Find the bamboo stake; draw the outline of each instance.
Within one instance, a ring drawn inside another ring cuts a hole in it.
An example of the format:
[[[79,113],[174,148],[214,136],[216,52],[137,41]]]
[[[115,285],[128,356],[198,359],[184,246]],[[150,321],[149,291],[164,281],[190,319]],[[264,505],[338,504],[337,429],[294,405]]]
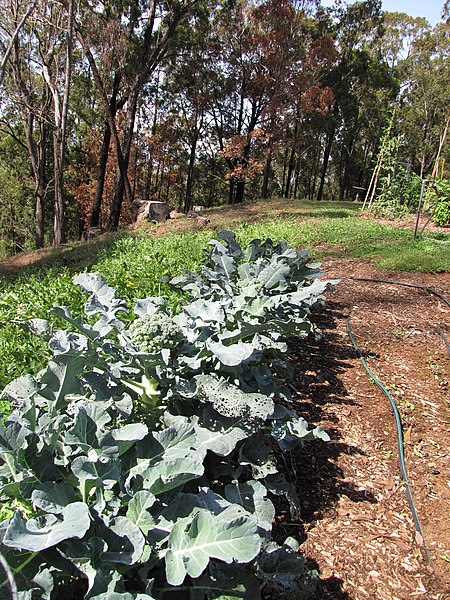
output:
[[[442,134],[438,151],[434,167],[431,175],[431,179],[435,179],[438,173],[440,158],[441,154],[447,135],[450,122],[450,116],[449,116],[446,123],[443,134]]]
[[[394,108],[391,118],[389,122],[386,134],[383,137],[383,142],[378,156],[377,163],[373,172],[367,191],[363,205],[362,210],[364,210],[366,206],[367,200],[369,200],[367,208],[370,212],[376,191],[378,180],[382,165],[384,154],[386,150],[386,142],[389,138],[393,123],[394,117],[395,117],[396,109]]]
[[[372,206],[376,191],[379,175],[381,171],[383,152],[380,153],[379,161],[377,164],[375,171],[376,174],[368,206],[368,207],[369,212]]]
[[[375,174],[377,170],[378,165],[379,157],[378,158],[377,163],[375,168],[372,173],[371,179],[367,190],[362,208],[362,211],[366,210],[365,209],[366,204],[372,188],[372,184],[373,184],[375,178]]]

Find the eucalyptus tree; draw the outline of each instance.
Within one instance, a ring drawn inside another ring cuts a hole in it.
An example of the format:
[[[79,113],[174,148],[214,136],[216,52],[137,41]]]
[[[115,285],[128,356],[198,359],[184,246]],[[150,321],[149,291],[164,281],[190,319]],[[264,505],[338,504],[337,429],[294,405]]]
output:
[[[11,11],[16,17],[13,24],[14,26],[12,30],[9,29],[5,22],[0,29],[0,47],[3,53],[0,63],[0,85],[2,84],[5,74],[8,61],[21,30],[24,26],[27,20],[33,12],[37,4],[37,0],[33,0],[32,2],[24,3],[17,1],[11,3]]]
[[[191,19],[178,29],[176,44],[178,51],[169,55],[163,66],[163,75],[160,79],[159,103],[165,107],[165,125],[173,129],[172,135],[180,152],[178,168],[183,172],[183,192],[178,205],[187,214],[194,204],[193,195],[196,182],[196,166],[199,147],[204,145],[210,115],[206,114],[213,95],[214,67],[213,63],[214,57],[210,44],[210,22],[214,17],[217,8],[217,2],[213,1],[204,2],[197,7],[195,19]]]
[[[405,13],[395,12],[384,12],[383,31],[383,35],[377,42],[377,46],[382,54],[389,67],[393,69],[396,68],[400,71],[400,77],[403,73],[403,66],[405,66],[413,59],[417,40],[430,32],[431,28],[425,17],[413,17]]]
[[[447,122],[450,116],[450,24],[446,22],[441,22],[431,31],[426,29],[415,39],[411,56],[403,67],[405,84],[401,98],[401,108],[399,120],[399,129],[405,138],[405,160],[409,162],[413,170],[422,177],[430,176],[433,172],[441,141]]]
[[[219,12],[212,34],[212,45],[216,47],[217,54],[216,69],[216,85],[210,111],[212,116],[219,145],[228,167],[227,177],[230,185],[229,200],[235,204],[243,200],[246,183],[264,172],[263,183],[263,195],[267,194],[272,165],[272,158],[276,145],[274,137],[289,112],[300,106],[299,99],[312,84],[308,69],[308,56],[311,51],[313,14],[316,8],[316,2],[302,2],[265,0],[256,4],[242,0]]]
[[[53,162],[54,184],[54,209],[53,244],[57,245],[66,242],[65,219],[64,182],[64,167],[66,146],[70,88],[71,84],[74,12],[74,0],[68,0],[66,9],[59,3],[44,3],[42,18],[47,25],[43,30],[43,36],[38,35],[39,46],[46,44],[46,53],[41,53],[42,59],[42,74],[51,96],[53,107]]]
[[[311,167],[316,171],[317,159],[317,147],[326,117],[334,103],[334,92],[326,83],[326,75],[333,67],[337,59],[337,55],[326,19],[318,15],[308,27],[311,38],[302,66],[302,85],[296,89],[291,101],[291,110],[286,113],[284,136],[283,140],[286,144],[283,160],[282,193],[284,197],[296,196],[300,188],[306,189],[312,186],[306,181],[312,176]]]
[[[371,154],[376,150],[377,138],[384,122],[384,113],[395,96],[397,89],[397,83],[378,47],[378,43],[383,34],[383,16],[380,0],[366,0],[346,6],[338,6],[334,14],[335,19],[336,43],[340,57],[334,69],[330,71],[326,80],[335,93],[335,102],[328,118],[325,144],[323,150],[322,171],[317,196],[319,200],[323,197],[326,181],[330,181],[329,170],[330,157],[332,158],[334,181],[330,183],[334,194],[338,191],[341,199],[346,195],[355,183],[360,184],[364,181],[366,168]]]
[[[0,198],[0,260],[12,254],[16,254],[25,250],[31,250],[34,246],[34,211],[33,180],[29,176],[28,153],[26,145],[22,140],[23,134],[20,125],[11,125],[12,129],[6,133],[4,129],[0,129],[0,188],[2,192]]]
[[[118,174],[111,205],[108,227],[113,230],[118,228],[124,194],[130,205],[133,199],[128,173],[138,105],[144,87],[172,47],[179,25],[192,14],[199,0],[180,0],[176,2],[168,2],[156,0],[125,0],[121,2],[91,3],[79,18],[75,26],[76,34],[91,68],[94,80],[101,99],[115,149],[118,168]],[[119,92],[124,101],[120,122],[114,110],[117,103],[112,102],[114,95],[114,81],[118,82]],[[104,32],[109,40],[109,50],[111,54],[105,57]],[[94,20],[98,29],[94,38],[90,25]],[[111,55],[109,71],[103,68],[107,62]]]
[[[18,0],[4,5],[3,9],[0,13],[1,19],[0,33],[3,55],[2,59],[1,122],[2,131],[10,135],[15,140],[17,148],[25,144],[30,158],[35,186],[35,242],[37,249],[44,245],[44,230],[43,207],[46,193],[45,168],[45,113],[47,102],[47,90],[38,84],[36,72],[25,58],[24,47],[32,49],[29,28],[25,27],[29,8],[26,2]],[[17,129],[16,124],[21,124],[24,136]],[[35,134],[36,122],[40,135]]]
[[[54,206],[53,241],[57,244],[64,240],[64,201],[63,176],[67,117],[71,68],[71,19],[60,2],[48,3],[41,1],[35,2],[34,13],[23,20],[28,11],[27,3],[16,1],[8,4],[2,13],[3,21],[13,26],[15,32],[11,52],[5,53],[7,70],[3,85],[2,109],[7,121],[21,122],[31,164],[35,186],[36,248],[42,247],[44,243],[44,207],[50,183],[53,189]],[[53,166],[53,178],[48,176],[49,133],[52,132]]]

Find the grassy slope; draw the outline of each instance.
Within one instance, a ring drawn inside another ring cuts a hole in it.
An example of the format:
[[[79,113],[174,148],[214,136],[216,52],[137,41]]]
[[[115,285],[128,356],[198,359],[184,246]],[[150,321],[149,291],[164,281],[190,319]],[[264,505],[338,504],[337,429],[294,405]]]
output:
[[[192,220],[184,218],[156,226],[148,226],[146,231],[106,237],[83,245],[77,244],[49,254],[29,265],[4,274],[0,284],[0,389],[13,378],[28,372],[35,372],[43,365],[46,355],[45,345],[22,331],[15,321],[26,318],[47,316],[47,310],[56,304],[69,306],[75,314],[81,312],[84,298],[72,282],[73,275],[81,271],[97,271],[103,274],[109,283],[132,305],[136,299],[152,295],[164,295],[174,307],[180,300],[161,279],[173,277],[185,269],[196,269],[202,261],[202,250],[215,232],[225,228],[235,230],[240,241],[245,243],[256,237],[286,240],[290,245],[308,247],[314,259],[336,256],[372,259],[377,267],[398,270],[436,272],[450,270],[450,234],[426,234],[421,240],[415,240],[410,231],[357,217],[358,205],[347,203],[313,203],[278,200],[233,208],[226,207],[209,210],[207,214],[211,221],[207,229],[197,229]]]

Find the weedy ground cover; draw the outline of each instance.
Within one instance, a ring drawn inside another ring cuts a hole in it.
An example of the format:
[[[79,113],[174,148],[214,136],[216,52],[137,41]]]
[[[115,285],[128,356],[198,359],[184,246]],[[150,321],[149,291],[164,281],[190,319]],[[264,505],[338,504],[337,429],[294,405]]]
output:
[[[288,337],[320,336],[309,317],[311,309],[322,304],[323,294],[334,282],[320,280],[316,265],[309,264],[308,252],[291,249],[286,243],[254,240],[242,248],[232,232],[223,232],[209,242],[200,269],[171,279],[166,284],[183,296],[183,305],[174,310],[161,295],[136,301],[133,311],[99,273],[80,273],[73,281],[88,297],[82,314],[74,313],[66,306],[54,306],[51,312],[67,328],[63,329],[42,318],[29,319],[23,326],[48,344],[52,356],[41,373],[16,378],[3,390],[15,409],[0,426],[0,492],[3,505],[0,533],[1,547],[22,600],[63,598],[69,589],[74,596],[91,600],[164,600],[168,597],[214,598],[309,598],[314,591],[318,575],[308,569],[295,540],[289,537],[279,546],[270,535],[275,514],[274,497],[284,496],[295,514],[300,508],[294,486],[280,473],[277,465],[280,454],[308,441],[330,439],[320,428],[312,428],[290,408],[291,398],[287,387],[272,373],[280,371]],[[10,583],[3,577],[0,586],[4,593]]]

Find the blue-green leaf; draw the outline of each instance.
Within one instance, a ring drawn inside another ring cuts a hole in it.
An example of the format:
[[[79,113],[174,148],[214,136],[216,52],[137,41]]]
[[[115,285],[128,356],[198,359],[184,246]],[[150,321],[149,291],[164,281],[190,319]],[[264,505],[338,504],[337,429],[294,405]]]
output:
[[[18,378],[9,383],[3,390],[2,394],[18,402],[22,402],[35,394],[39,390],[41,386],[33,376],[29,375],[25,375]]]
[[[82,273],[74,278],[74,283],[82,288],[86,292],[91,293],[85,305],[85,310],[86,314],[100,314],[104,316],[108,322],[115,321],[116,313],[120,311],[128,312],[128,307],[125,301],[117,297],[115,289],[107,285],[103,276],[98,273]]]
[[[62,515],[62,521],[53,515],[24,521],[20,513],[16,512],[9,524],[4,536],[3,543],[7,546],[23,550],[28,550],[34,552],[38,552],[56,545],[62,541],[71,538],[82,538],[89,528],[91,523],[88,506],[84,503],[80,502],[74,502],[63,508]]]
[[[63,482],[59,483],[49,481],[38,485],[37,485],[31,496],[31,499],[34,505],[48,513],[61,514],[66,506],[74,502],[75,498],[75,493],[72,485]]]
[[[168,551],[165,556],[167,581],[172,585],[180,585],[188,574],[192,577],[199,577],[206,568],[211,558],[216,558],[230,564],[233,560],[242,563],[249,562],[259,553],[261,541],[257,531],[256,523],[243,510],[241,518],[237,516],[235,508],[231,507],[216,516],[206,510],[199,509],[192,518],[180,519],[174,526],[170,534],[168,544]]]
[[[228,346],[225,345],[220,342],[216,342],[212,340],[208,340],[206,346],[223,365],[230,366],[237,366],[250,359],[254,359],[259,355],[252,343],[245,343],[241,341]]]
[[[224,308],[221,302],[215,301],[209,301],[200,299],[190,303],[184,307],[185,312],[190,316],[194,318],[198,318],[205,323],[210,322],[215,322],[222,323],[226,320],[225,315]]]
[[[54,409],[57,410],[63,406],[67,395],[82,395],[83,389],[79,377],[84,367],[84,357],[73,352],[65,354],[59,355],[49,362],[48,366],[41,378],[41,383],[44,384],[39,394],[51,402],[55,403]]]
[[[75,327],[83,333],[88,339],[94,340],[99,337],[99,333],[93,329],[90,325],[84,322],[81,316],[73,317],[69,308],[65,306],[56,306],[50,309],[49,313],[57,316],[63,319]]]
[[[152,493],[147,490],[138,491],[138,492],[130,499],[126,515],[128,519],[141,529],[144,535],[146,535],[150,529],[154,527],[155,521],[148,511],[148,509],[152,507],[156,500],[156,498]]]
[[[108,527],[103,529],[102,539],[107,543],[108,549],[103,555],[103,561],[117,563],[128,565],[132,565],[138,562],[144,550],[145,540],[140,528],[128,518],[123,516],[118,516],[110,523]]]
[[[100,482],[105,485],[111,485],[120,480],[121,472],[121,461],[118,459],[110,459],[105,461],[99,460],[92,460],[86,456],[81,456],[74,459],[71,466],[73,472],[76,477],[81,480],[91,480]]]
[[[142,317],[146,315],[152,316],[160,312],[162,308],[166,306],[166,302],[163,298],[159,296],[155,297],[150,297],[136,301],[133,312],[139,317]]]
[[[318,580],[316,572],[310,570],[306,564],[305,559],[298,551],[298,542],[292,538],[287,538],[281,547],[272,542],[265,544],[258,558],[258,575],[264,584],[264,590],[273,598],[286,598],[294,600],[306,600],[312,597],[317,588]]]
[[[276,289],[278,291],[285,291],[287,287],[286,277],[290,274],[290,269],[288,265],[280,262],[275,262],[268,265],[262,270],[258,276],[258,281],[268,290]]]
[[[264,485],[257,481],[250,481],[242,483],[234,483],[230,484],[225,487],[225,496],[228,501],[242,506],[250,513],[255,515],[258,525],[269,532],[272,528],[272,524],[275,514],[275,509],[273,504],[270,500],[266,498],[267,490]]]
[[[215,410],[224,416],[231,417],[238,417],[242,416],[264,420],[271,415],[274,409],[273,401],[268,397],[262,394],[254,393],[247,393],[223,379],[219,379],[212,375],[200,375],[195,378],[198,388],[197,396],[204,401],[211,403]]]

